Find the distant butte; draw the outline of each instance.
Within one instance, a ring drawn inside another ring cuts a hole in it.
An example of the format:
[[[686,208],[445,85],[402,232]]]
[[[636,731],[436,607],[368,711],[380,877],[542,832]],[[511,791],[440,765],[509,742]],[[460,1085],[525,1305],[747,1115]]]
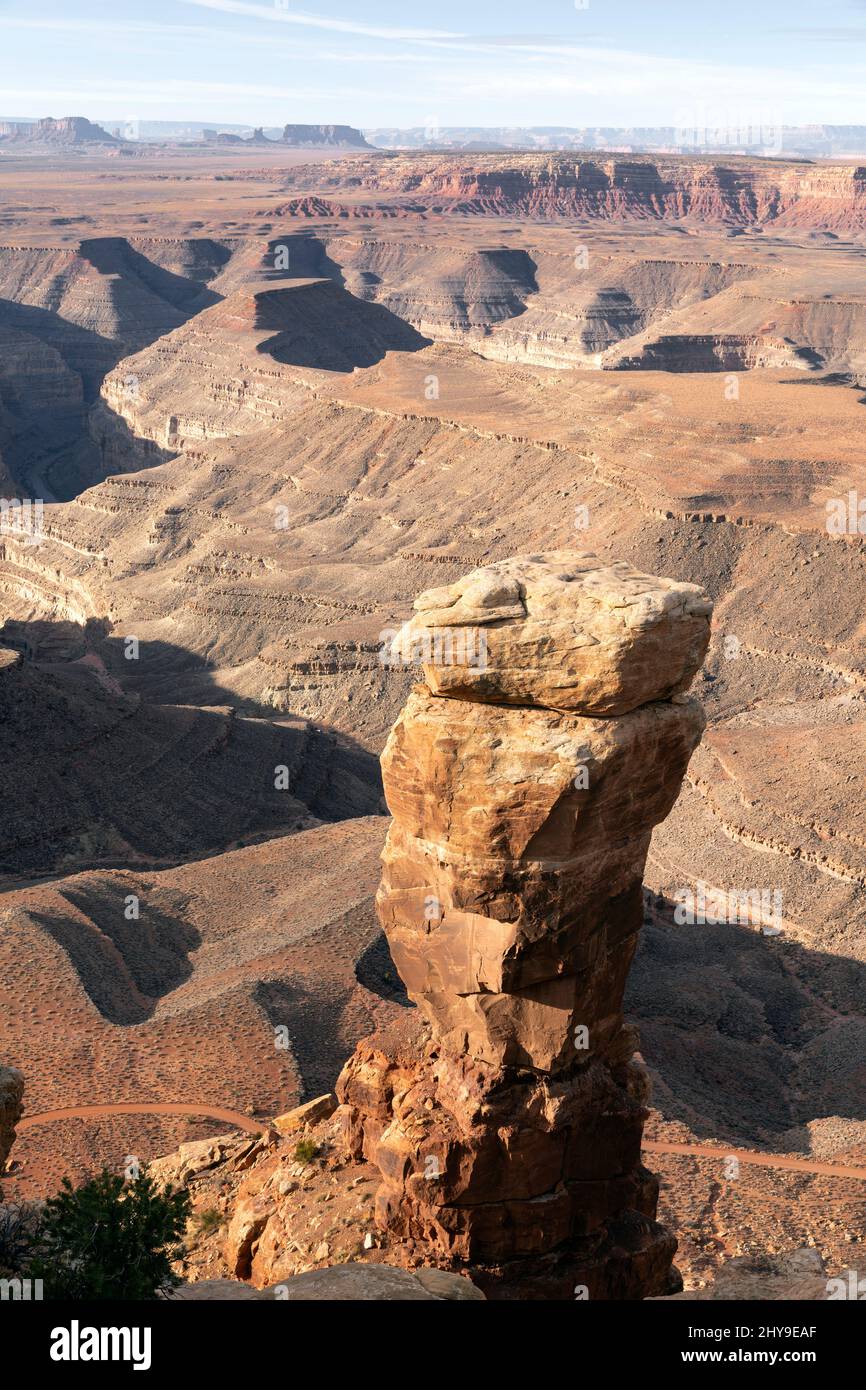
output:
[[[369,149],[373,148],[359,130],[347,125],[319,125],[287,124],[284,128],[282,136],[283,143],[296,147],[312,147],[333,146]]]
[[[98,125],[83,117],[67,117],[60,119],[48,117],[32,123],[5,122],[0,125],[0,142],[9,144],[56,147],[60,148],[93,145],[121,146],[125,141],[110,134]]]
[[[256,128],[251,136],[246,137],[233,133],[207,129],[203,130],[203,139],[207,142],[232,146],[277,146],[281,144],[296,148],[313,149],[320,148],[373,149],[359,130],[347,125],[325,125],[287,124],[279,138],[273,139],[266,136],[263,128]]]

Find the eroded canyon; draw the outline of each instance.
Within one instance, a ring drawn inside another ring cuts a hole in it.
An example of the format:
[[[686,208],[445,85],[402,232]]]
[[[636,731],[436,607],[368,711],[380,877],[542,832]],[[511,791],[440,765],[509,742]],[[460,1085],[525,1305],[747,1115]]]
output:
[[[520,158],[350,155],[321,163],[271,150],[117,160],[4,157],[0,300],[0,491],[11,502],[0,538],[0,707],[4,742],[1,1059],[26,1072],[25,1115],[123,1102],[198,1102],[266,1118],[329,1089],[359,1038],[409,1016],[372,908],[386,828],[377,759],[418,672],[382,654],[422,593],[514,555],[578,549],[704,589],[716,606],[708,658],[694,685],[709,719],[677,803],[648,848],[641,939],[625,999],[654,1088],[647,1143],[707,1145],[866,1166],[864,955],[866,840],[862,794],[866,736],[863,406],[866,366],[862,171],[851,166]],[[653,1152],[663,1223],[675,1233],[686,1279],[702,1280],[725,1255],[815,1243],[833,1268],[850,1263],[866,1210],[858,1180],[743,1165],[735,1178],[713,1158]],[[5,1187],[25,1194],[52,1190],[60,1177],[221,1131],[218,1120],[106,1114],[22,1127]],[[691,922],[676,910],[703,892],[712,905]]]

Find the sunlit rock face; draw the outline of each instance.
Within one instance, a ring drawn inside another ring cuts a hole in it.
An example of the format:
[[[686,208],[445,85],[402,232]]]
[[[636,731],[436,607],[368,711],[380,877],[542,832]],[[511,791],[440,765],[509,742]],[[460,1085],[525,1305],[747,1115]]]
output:
[[[415,602],[415,614],[396,638],[393,649],[406,659],[421,659],[426,683],[432,692],[477,701],[535,706],[590,715],[617,715],[687,689],[707,649],[711,606],[704,592],[695,585],[647,576],[623,561],[605,564],[594,557],[559,551],[505,560],[476,570],[452,585],[424,592]]]
[[[361,1043],[338,1083],[347,1145],[380,1169],[377,1222],[402,1242],[407,1259],[467,1266],[491,1297],[556,1297],[639,1298],[672,1288],[674,1240],[655,1223],[657,1184],[639,1161],[648,1085],[635,1061],[636,1032],[623,1023],[622,997],[642,920],[642,877],[652,829],[669,814],[704,725],[703,709],[686,692],[707,651],[711,605],[700,589],[565,551],[505,561],[422,597],[394,647],[422,662],[426,684],[414,688],[390,735],[381,763],[392,821],[376,905],[396,965],[418,1010],[418,1025]]]

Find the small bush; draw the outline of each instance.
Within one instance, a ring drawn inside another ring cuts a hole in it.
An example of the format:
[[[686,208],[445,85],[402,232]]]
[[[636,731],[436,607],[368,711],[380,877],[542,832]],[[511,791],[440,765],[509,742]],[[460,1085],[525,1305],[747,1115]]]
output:
[[[224,1223],[224,1214],[216,1208],[208,1208],[195,1214],[195,1222],[201,1234],[210,1235],[219,1229]]]
[[[317,1155],[319,1151],[319,1147],[312,1139],[304,1138],[299,1141],[296,1146],[294,1152],[294,1156],[297,1161],[306,1164],[310,1163]]]

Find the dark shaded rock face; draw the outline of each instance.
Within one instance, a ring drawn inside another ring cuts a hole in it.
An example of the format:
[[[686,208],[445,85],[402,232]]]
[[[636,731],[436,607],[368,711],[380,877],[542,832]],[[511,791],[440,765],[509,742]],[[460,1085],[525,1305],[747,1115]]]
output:
[[[0,1177],[4,1171],[9,1153],[15,1138],[15,1129],[21,1114],[23,1090],[23,1078],[18,1071],[6,1068],[0,1068]]]
[[[622,1017],[622,997],[642,918],[641,883],[651,831],[671,811],[704,722],[699,703],[684,693],[702,662],[709,634],[710,605],[701,591],[563,552],[504,563],[418,600],[416,617],[394,643],[403,652],[419,634],[471,625],[487,662],[477,699],[466,671],[435,672],[424,657],[427,685],[416,688],[392,731],[381,762],[392,821],[377,908],[396,965],[418,1010],[390,1034],[362,1041],[337,1084],[347,1149],[380,1170],[375,1219],[406,1259],[466,1270],[491,1298],[635,1299],[672,1291],[675,1240],[655,1222],[658,1186],[639,1158],[649,1088],[644,1069],[632,1060],[638,1038]]]

